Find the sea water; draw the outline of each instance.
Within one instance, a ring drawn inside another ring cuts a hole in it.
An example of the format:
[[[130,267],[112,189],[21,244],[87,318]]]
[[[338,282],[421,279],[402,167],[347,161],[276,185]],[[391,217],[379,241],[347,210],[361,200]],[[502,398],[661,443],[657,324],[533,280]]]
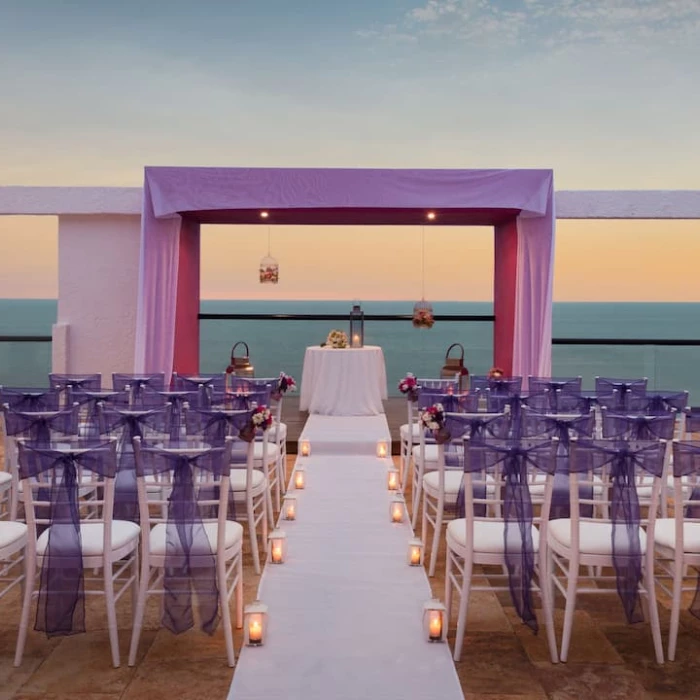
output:
[[[336,321],[258,320],[200,320],[200,372],[222,372],[229,362],[233,345],[239,340],[247,343],[256,376],[272,376],[283,370],[300,380],[305,347],[322,344],[331,328],[347,330],[351,301],[201,301],[201,313],[310,314],[339,314],[344,318]],[[450,356],[459,357],[464,347],[464,364],[472,374],[485,374],[493,363],[493,322],[438,322],[430,329],[416,329],[407,321],[366,321],[365,326],[365,345],[381,345],[385,354],[390,395],[397,395],[396,383],[408,371],[420,376],[437,376],[443,365],[448,347],[456,342]],[[557,345],[553,347],[553,376],[582,376],[585,388],[592,388],[595,376],[628,377],[649,377],[649,387],[666,390],[690,390],[692,402],[700,405],[700,346]],[[700,336],[700,303],[571,303],[555,302],[553,308],[553,338],[653,339],[697,340]],[[43,385],[51,363],[51,343],[0,342],[0,384]],[[56,318],[57,300],[0,300],[0,335],[49,335]],[[434,313],[441,315],[491,315],[494,307],[487,302],[435,302]],[[411,315],[413,301],[363,301],[362,308],[368,314]],[[242,355],[243,345],[235,352]]]

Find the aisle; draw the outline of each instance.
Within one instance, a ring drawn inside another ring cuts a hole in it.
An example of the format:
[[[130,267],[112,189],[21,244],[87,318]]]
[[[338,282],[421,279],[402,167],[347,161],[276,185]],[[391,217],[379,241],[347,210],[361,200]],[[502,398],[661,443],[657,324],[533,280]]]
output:
[[[269,637],[264,647],[242,649],[229,695],[229,700],[293,700],[402,698],[450,700],[463,697],[447,644],[427,643],[422,632],[422,606],[430,597],[430,589],[424,569],[406,565],[407,542],[411,535],[409,524],[395,525],[389,522],[389,493],[386,488],[386,461],[367,455],[314,454],[313,438],[320,442],[319,424],[305,426],[306,436],[312,440],[312,456],[296,460],[307,468],[307,488],[298,492],[298,520],[282,524],[288,536],[288,561],[282,565],[266,565],[260,582],[259,598],[269,606]],[[324,418],[323,427],[345,436],[353,434],[353,418],[337,417],[332,425]],[[376,416],[372,428],[377,431],[375,441],[389,432],[383,416]],[[367,435],[357,434],[361,443],[367,444]]]

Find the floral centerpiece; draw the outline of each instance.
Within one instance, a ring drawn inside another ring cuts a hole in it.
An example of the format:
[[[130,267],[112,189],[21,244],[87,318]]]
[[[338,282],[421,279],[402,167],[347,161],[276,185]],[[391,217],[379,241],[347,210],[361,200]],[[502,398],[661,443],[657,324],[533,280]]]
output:
[[[432,309],[428,308],[415,308],[413,313],[412,324],[415,328],[432,328],[435,322]]]
[[[411,373],[407,373],[407,375],[399,381],[398,388],[401,393],[407,396],[408,399],[413,402],[417,401],[418,397],[418,386],[416,377]]]
[[[448,441],[450,436],[445,429],[445,411],[443,405],[439,403],[430,406],[420,413],[419,419],[421,426],[431,431],[437,442],[441,444]]]
[[[282,372],[280,372],[274,392],[270,395],[278,402],[288,391],[292,391],[296,390],[296,383],[293,377]]]
[[[322,346],[338,349],[348,348],[348,335],[343,331],[335,329],[330,331],[325,342]]]

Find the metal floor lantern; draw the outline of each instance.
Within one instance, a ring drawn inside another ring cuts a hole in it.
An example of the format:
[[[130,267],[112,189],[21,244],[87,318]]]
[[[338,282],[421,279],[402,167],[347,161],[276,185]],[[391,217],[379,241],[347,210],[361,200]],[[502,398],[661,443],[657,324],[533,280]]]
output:
[[[362,348],[364,345],[364,313],[361,309],[359,302],[354,302],[350,314],[350,333],[349,335],[351,348]]]
[[[266,256],[261,259],[259,267],[259,280],[261,284],[277,284],[279,281],[279,265],[276,259],[271,256],[270,249],[270,228],[268,225],[268,251]]]

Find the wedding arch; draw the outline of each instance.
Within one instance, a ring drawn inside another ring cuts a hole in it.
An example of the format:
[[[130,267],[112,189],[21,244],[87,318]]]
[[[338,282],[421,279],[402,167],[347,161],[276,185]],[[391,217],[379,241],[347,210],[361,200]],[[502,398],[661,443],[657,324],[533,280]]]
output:
[[[260,211],[268,211],[276,224],[337,225],[422,225],[428,212],[436,212],[435,225],[487,225],[494,226],[494,363],[515,375],[549,376],[551,369],[551,315],[554,236],[553,171],[536,169],[489,169],[469,170],[417,169],[264,168],[145,167],[135,353],[135,372],[195,373],[199,371],[199,330],[200,224],[240,224],[261,223]]]

